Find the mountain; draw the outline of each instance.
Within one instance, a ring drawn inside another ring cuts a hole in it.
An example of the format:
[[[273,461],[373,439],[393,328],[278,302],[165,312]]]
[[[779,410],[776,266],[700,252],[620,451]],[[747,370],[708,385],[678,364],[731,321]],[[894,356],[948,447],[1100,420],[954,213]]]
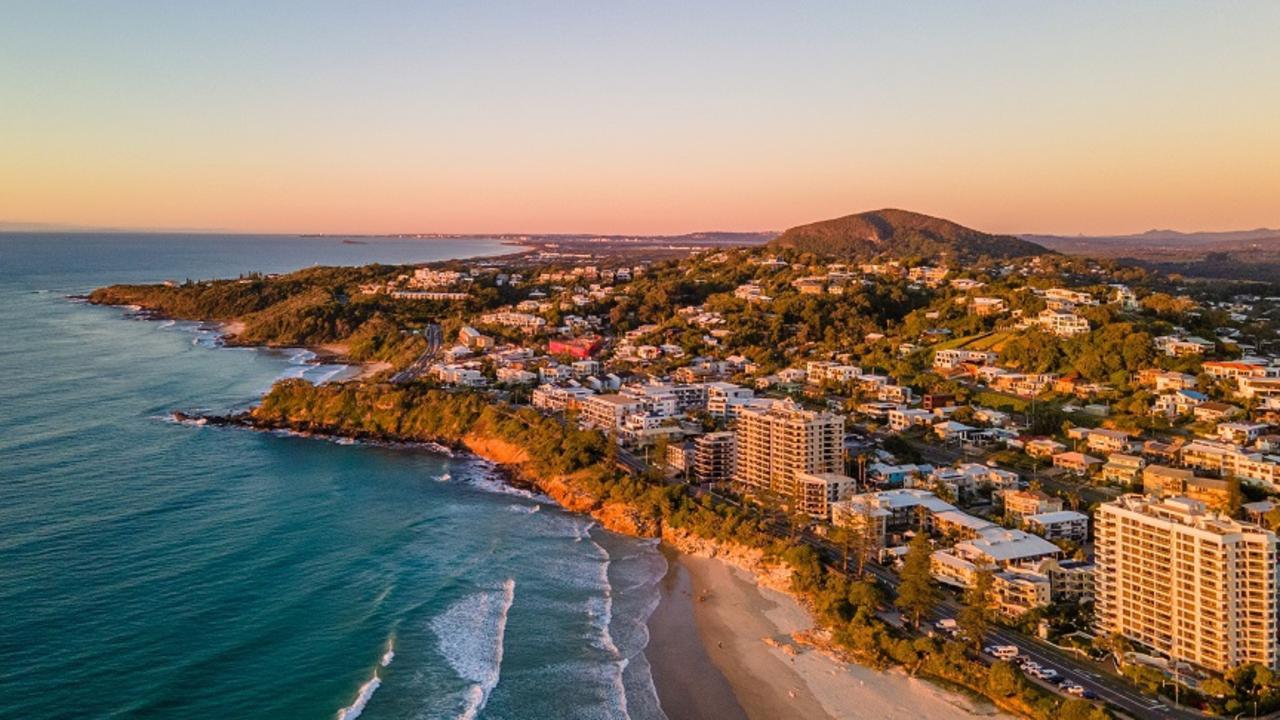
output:
[[[1181,232],[1170,230],[1153,230],[1138,234],[1106,236],[1076,236],[1022,235],[1024,239],[1035,241],[1060,253],[1079,256],[1112,258],[1121,263],[1170,274],[1175,273],[1189,278],[1260,281],[1274,284],[1280,276],[1280,230],[1262,228],[1254,230],[1206,232]]]
[[[804,225],[789,229],[770,243],[770,247],[789,248],[852,260],[861,260],[883,255],[895,257],[922,256],[928,258],[945,256],[958,260],[972,260],[982,257],[1008,258],[1043,254],[1052,252],[1041,245],[1013,236],[987,234],[944,219],[898,209],[882,209]]]
[[[1126,235],[1094,236],[1021,235],[1023,239],[1035,242],[1063,253],[1102,256],[1144,255],[1151,252],[1194,253],[1243,251],[1280,245],[1280,230],[1263,228],[1252,230],[1205,232],[1182,232],[1171,230],[1150,230],[1142,233]]]

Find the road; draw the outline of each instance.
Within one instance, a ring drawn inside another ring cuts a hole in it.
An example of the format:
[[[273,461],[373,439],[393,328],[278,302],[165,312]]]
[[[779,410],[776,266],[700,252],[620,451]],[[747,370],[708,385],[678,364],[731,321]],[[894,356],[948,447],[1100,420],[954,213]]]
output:
[[[1159,700],[1143,694],[1123,679],[1090,660],[1080,658],[1038,639],[1007,628],[995,627],[989,631],[986,644],[1012,645],[1018,648],[1019,654],[1028,657],[1043,667],[1054,669],[1066,680],[1079,685],[1094,694],[1096,698],[1136,718],[1167,718],[1171,720],[1203,720],[1204,715],[1191,709],[1171,706]],[[813,548],[830,570],[842,573],[842,553],[834,544],[808,530],[797,535],[785,524],[785,519],[777,518],[775,522],[766,522],[766,530],[782,539],[797,539]],[[620,447],[617,456],[620,469],[644,478],[647,468],[644,459]],[[896,588],[899,583],[898,574],[882,566],[868,563],[866,570],[890,588]],[[932,623],[945,618],[955,619],[961,607],[955,601],[945,599],[928,619]],[[1058,686],[1028,676],[1028,680],[1054,693],[1064,694]],[[727,500],[718,494],[695,486],[696,493],[711,492],[719,498]],[[667,479],[668,484],[682,482],[678,479]],[[941,459],[941,453],[930,453]],[[993,661],[983,654],[984,661]]]
[[[426,372],[439,352],[443,341],[442,331],[439,325],[433,323],[426,326],[422,333],[428,344],[428,348],[409,366],[391,377],[391,382],[395,384],[403,384],[415,380],[421,375]]]

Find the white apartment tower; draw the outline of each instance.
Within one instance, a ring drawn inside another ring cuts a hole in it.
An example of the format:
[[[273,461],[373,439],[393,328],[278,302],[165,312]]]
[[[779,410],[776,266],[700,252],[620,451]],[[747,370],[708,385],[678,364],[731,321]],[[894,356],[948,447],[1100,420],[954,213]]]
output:
[[[1220,673],[1249,662],[1277,668],[1277,543],[1275,534],[1261,527],[1209,512],[1201,502],[1187,498],[1156,499],[1135,495],[1127,495],[1100,506],[1095,516],[1096,592],[1095,627],[1098,632],[1118,634],[1176,659]]]
[[[734,480],[750,488],[770,491],[786,497],[795,497],[797,480],[800,474],[842,473],[842,454],[845,417],[825,412],[806,410],[789,400],[775,402],[767,407],[744,407],[739,409],[736,427],[736,457]]]

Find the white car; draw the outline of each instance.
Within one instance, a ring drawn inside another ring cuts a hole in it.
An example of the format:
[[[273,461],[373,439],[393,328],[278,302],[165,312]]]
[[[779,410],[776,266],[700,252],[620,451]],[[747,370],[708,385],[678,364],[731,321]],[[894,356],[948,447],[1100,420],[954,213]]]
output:
[[[1058,677],[1058,672],[1050,668],[1044,668],[1036,664],[1034,667],[1027,669],[1028,674],[1042,680],[1051,681]]]
[[[1012,645],[998,645],[989,648],[991,655],[1002,660],[1011,660],[1018,657],[1019,652],[1017,647]]]
[[[1063,685],[1063,690],[1068,694],[1078,697],[1082,697],[1085,693],[1085,689],[1083,686],[1073,683],[1070,683]]]

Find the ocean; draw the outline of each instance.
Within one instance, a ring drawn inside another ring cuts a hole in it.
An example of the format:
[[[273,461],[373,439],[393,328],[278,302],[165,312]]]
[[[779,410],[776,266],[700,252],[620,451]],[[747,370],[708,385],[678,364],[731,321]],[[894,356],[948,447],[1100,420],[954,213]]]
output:
[[[613,535],[532,495],[506,487],[485,462],[409,448],[367,446],[235,429],[186,426],[166,419],[172,410],[226,411],[250,406],[278,377],[303,376],[317,382],[340,376],[342,367],[309,365],[306,352],[219,348],[215,329],[193,323],[136,319],[125,309],[94,307],[67,298],[105,284],[237,276],[251,271],[281,272],[317,264],[398,263],[510,252],[494,240],[371,240],[366,244],[280,236],[0,234],[0,712],[3,718],[370,718],[662,718],[643,651],[665,561],[652,543]]]

